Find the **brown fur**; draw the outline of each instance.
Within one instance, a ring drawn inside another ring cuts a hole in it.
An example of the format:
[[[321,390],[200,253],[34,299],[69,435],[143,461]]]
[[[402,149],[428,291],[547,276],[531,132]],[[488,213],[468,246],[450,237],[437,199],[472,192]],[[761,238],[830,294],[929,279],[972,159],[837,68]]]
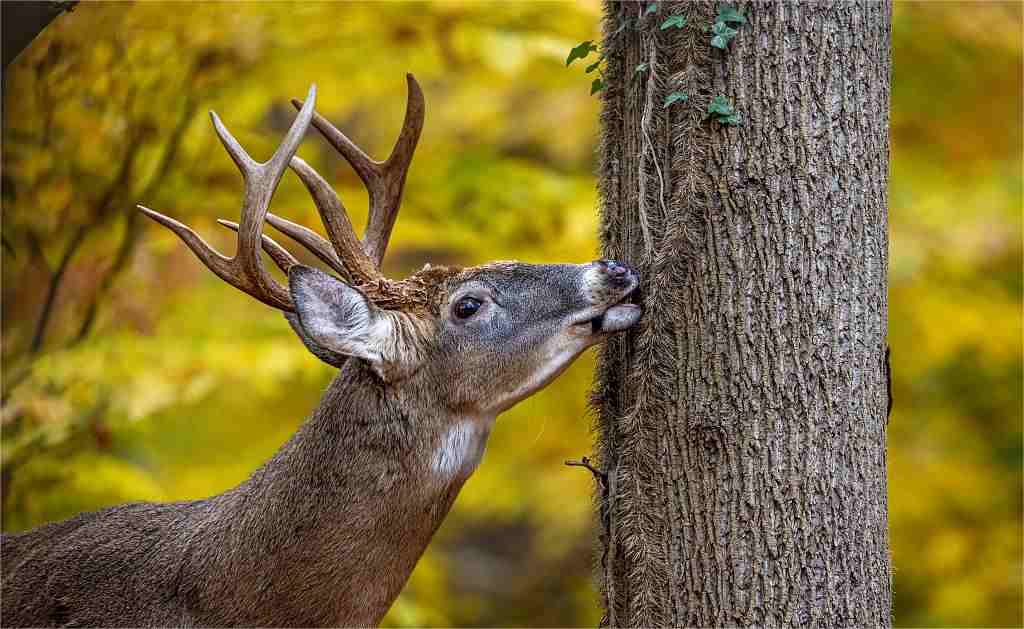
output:
[[[2,539],[2,623],[6,626],[283,626],[374,625],[382,619],[480,458],[495,415],[545,385],[588,346],[607,338],[596,318],[615,308],[635,319],[640,315],[634,306],[615,306],[636,284],[636,277],[607,279],[600,263],[584,265],[536,265],[501,263],[463,270],[432,267],[380,290],[397,301],[370,304],[343,283],[313,269],[292,270],[289,283],[298,314],[288,319],[317,356],[344,365],[307,421],[276,455],[239,486],[204,500],[163,504],[133,503],[85,514]],[[473,319],[453,319],[452,302],[468,291],[488,301]],[[343,359],[360,342],[381,350],[370,359]],[[372,333],[379,321],[394,322],[390,336],[378,344]],[[334,327],[342,330],[344,344],[332,345]],[[388,311],[382,305],[401,305],[402,311]]]

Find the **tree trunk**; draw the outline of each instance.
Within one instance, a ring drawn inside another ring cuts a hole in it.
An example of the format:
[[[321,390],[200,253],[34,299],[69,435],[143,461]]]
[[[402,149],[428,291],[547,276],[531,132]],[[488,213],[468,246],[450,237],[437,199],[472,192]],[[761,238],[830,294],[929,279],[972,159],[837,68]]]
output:
[[[594,396],[599,416],[599,454],[606,476],[601,498],[602,540],[601,574],[607,626],[701,626],[780,625],[890,626],[891,588],[887,526],[886,444],[887,216],[890,5],[863,0],[833,3],[740,4],[746,21],[724,51],[710,46],[717,2],[658,3],[656,13],[644,15],[649,3],[607,3],[604,45],[606,58],[601,157],[602,237],[605,256],[627,262],[640,272],[645,316],[637,330],[608,344],[602,355]],[[708,105],[721,94],[734,104],[741,123],[733,127],[708,117]],[[660,26],[672,15],[686,16],[686,26]],[[666,105],[667,96],[684,91],[689,99]]]

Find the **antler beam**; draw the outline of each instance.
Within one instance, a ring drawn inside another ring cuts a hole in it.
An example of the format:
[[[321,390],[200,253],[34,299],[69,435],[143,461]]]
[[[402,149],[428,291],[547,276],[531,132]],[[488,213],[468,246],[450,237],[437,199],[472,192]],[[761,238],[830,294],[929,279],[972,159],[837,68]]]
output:
[[[204,264],[221,279],[272,307],[288,311],[294,310],[288,290],[273,279],[263,265],[260,250],[263,238],[262,228],[273,195],[309,126],[315,105],[316,89],[314,84],[309,91],[307,105],[302,108],[281,144],[268,161],[259,164],[250,157],[223,124],[217,114],[211,111],[211,119],[220,140],[242,174],[245,182],[245,192],[238,231],[238,247],[234,258],[224,256],[211,247],[189,227],[160,213],[140,205],[138,209],[151,218],[176,233]]]

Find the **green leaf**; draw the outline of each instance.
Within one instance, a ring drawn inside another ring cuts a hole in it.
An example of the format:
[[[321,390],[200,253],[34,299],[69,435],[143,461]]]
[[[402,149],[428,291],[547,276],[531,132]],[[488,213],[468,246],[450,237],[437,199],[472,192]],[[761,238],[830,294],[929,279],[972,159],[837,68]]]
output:
[[[641,73],[647,71],[649,67],[649,63],[642,63],[638,65],[637,65],[635,69],[635,73]]]
[[[717,48],[724,49],[732,38],[736,35],[738,31],[729,27],[723,21],[718,21],[713,25],[711,30],[714,35],[711,41],[711,45]]]
[[[724,95],[720,95],[714,97],[709,105],[708,110],[709,116],[713,116],[716,122],[724,125],[733,126],[738,126],[742,123],[740,114],[736,112],[732,103]]]
[[[597,46],[590,40],[583,42],[571,49],[566,61],[566,65],[567,67],[574,61],[578,59],[583,59],[588,56],[591,52],[597,50]]]
[[[602,90],[605,86],[603,82],[600,78],[597,78],[592,81],[591,87],[590,94],[593,95]]]
[[[717,114],[721,116],[729,116],[735,113],[732,105],[725,96],[719,95],[720,96],[715,96],[709,106],[708,111],[709,114]]]
[[[658,11],[658,6],[656,2],[652,2],[647,5],[644,11],[643,15],[645,16]]]
[[[715,21],[724,22],[741,23],[746,23],[745,17],[732,6],[726,5],[720,9],[719,13]]]
[[[719,21],[712,26],[712,33],[716,35],[721,35],[730,39],[735,36],[738,32],[736,29],[730,28],[725,22]]]
[[[682,28],[686,23],[686,17],[681,15],[674,15],[667,18],[660,26],[660,30],[665,30],[671,27]]]
[[[599,67],[603,60],[603,56],[597,60],[597,61],[590,65],[585,69],[585,73],[591,73]]]
[[[676,91],[669,94],[666,98],[664,102],[664,106],[668,107],[677,102],[684,101],[688,100],[688,95],[684,92],[680,92]]]

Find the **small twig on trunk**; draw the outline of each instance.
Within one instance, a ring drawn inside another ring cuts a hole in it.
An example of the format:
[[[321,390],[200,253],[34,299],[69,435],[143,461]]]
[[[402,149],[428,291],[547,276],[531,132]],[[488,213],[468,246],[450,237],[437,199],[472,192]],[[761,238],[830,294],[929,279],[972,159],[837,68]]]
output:
[[[598,482],[601,494],[600,503],[600,511],[601,529],[599,537],[602,548],[601,561],[601,568],[604,575],[606,587],[605,596],[605,604],[608,622],[601,625],[616,627],[614,585],[612,573],[612,567],[609,561],[609,554],[614,557],[615,548],[614,529],[610,501],[614,495],[615,489],[615,468],[610,469],[610,473],[603,472],[593,465],[588,457],[583,457],[579,460],[566,460],[564,465],[587,468]]]
[[[607,478],[606,474],[591,464],[589,457],[583,457],[579,461],[570,459],[563,462],[567,466],[574,466],[583,467],[589,470],[599,482],[603,490],[607,486]]]

